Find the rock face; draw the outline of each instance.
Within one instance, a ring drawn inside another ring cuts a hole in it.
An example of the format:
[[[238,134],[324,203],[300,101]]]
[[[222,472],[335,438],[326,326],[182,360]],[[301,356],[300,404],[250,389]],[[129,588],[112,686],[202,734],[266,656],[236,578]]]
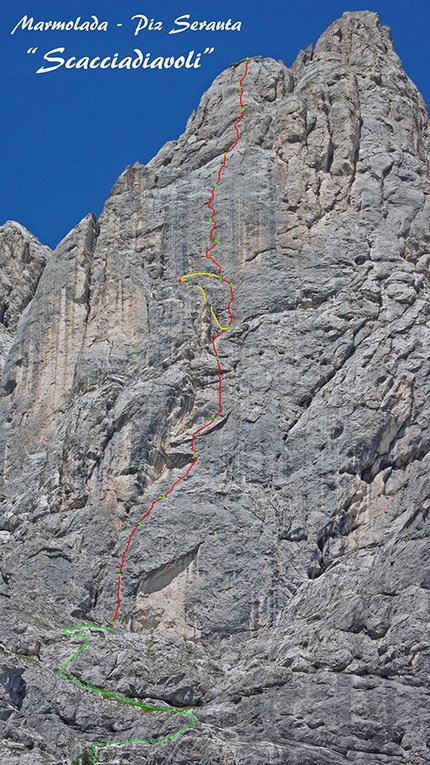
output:
[[[393,49],[390,34],[373,12],[344,13],[288,70],[282,62],[256,57],[249,62],[240,142],[228,158],[216,195],[217,257],[235,290],[233,329],[218,341],[223,383],[223,415],[197,439],[198,461],[187,479],[146,520],[130,546],[122,581],[122,605],[114,635],[91,634],[88,649],[74,659],[69,671],[84,683],[163,706],[194,707],[197,725],[160,747],[137,744],[99,750],[97,763],[175,763],[179,765],[319,765],[427,763],[430,755],[425,733],[429,666],[427,517],[429,508],[430,328],[429,122],[426,107]],[[2,647],[0,713],[1,763],[70,763],[95,742],[143,738],[158,739],[179,729],[178,721],[163,713],[147,715],[64,680],[57,670],[83,643],[62,633],[68,624],[109,624],[114,611],[118,566],[131,529],[157,496],[163,494],[191,463],[190,434],[217,409],[219,378],[209,339],[218,331],[209,303],[223,327],[228,320],[226,284],[207,277],[177,283],[184,273],[216,270],[203,257],[209,241],[207,204],[223,155],[235,141],[233,123],[240,115],[238,85],[246,64],[239,62],[216,78],[179,140],[168,143],[149,164],[126,168],[114,187],[98,221],[90,214],[50,254],[16,223],[0,228],[2,318],[10,347],[3,371],[0,425]]]
[[[0,229],[0,370],[3,370],[4,362],[10,348],[16,329],[19,317],[34,295],[41,274],[51,251],[48,247],[42,245],[34,236],[18,223],[8,220]]]

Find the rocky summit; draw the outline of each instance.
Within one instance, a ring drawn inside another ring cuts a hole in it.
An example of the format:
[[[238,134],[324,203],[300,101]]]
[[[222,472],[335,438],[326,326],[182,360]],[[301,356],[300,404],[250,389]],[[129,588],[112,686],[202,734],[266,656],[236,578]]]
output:
[[[426,735],[430,658],[427,518],[430,502],[430,271],[429,122],[425,104],[394,51],[389,28],[380,25],[377,13],[347,12],[287,68],[283,62],[257,56],[232,65],[215,79],[178,140],[168,142],[148,164],[128,167],[115,184],[99,219],[89,214],[52,252],[16,222],[0,227],[0,354],[2,361],[0,433],[0,646],[0,762],[4,765],[123,764],[132,765],[424,765],[430,761],[430,742]],[[222,412],[196,439],[197,464],[163,502],[158,502],[132,538],[121,576],[121,604],[114,630],[95,629],[113,621],[122,555],[132,528],[193,462],[191,435],[218,411],[219,379],[211,339],[228,324],[229,284],[203,275],[178,282],[184,274],[217,271],[205,258],[211,224],[207,205],[225,152],[229,152],[215,195],[217,259],[234,290],[232,327],[217,340],[222,382]],[[64,627],[87,625],[83,633],[64,634]],[[234,124],[243,113],[237,146]]]

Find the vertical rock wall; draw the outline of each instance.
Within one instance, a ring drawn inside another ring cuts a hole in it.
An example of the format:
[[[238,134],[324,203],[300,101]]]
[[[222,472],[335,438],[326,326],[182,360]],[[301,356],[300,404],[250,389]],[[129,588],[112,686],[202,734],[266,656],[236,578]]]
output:
[[[216,193],[218,258],[235,289],[233,329],[218,343],[223,376],[223,416],[198,439],[198,465],[167,503],[160,503],[132,542],[122,582],[122,606],[115,638],[97,639],[73,665],[76,677],[130,696],[196,707],[199,725],[161,750],[145,750],[146,762],[328,765],[399,762],[424,765],[428,756],[424,727],[427,676],[428,550],[425,533],[429,501],[429,149],[427,108],[393,49],[389,31],[371,12],[344,13],[288,70],[283,63],[257,57],[250,62],[240,143],[230,157]],[[182,274],[209,269],[203,257],[208,241],[207,203],[223,154],[234,143],[242,62],[231,66],[213,82],[179,140],[168,143],[147,166],[128,167],[117,181],[98,221],[89,215],[59,245],[42,270],[47,254],[35,246],[28,276],[5,290],[18,295],[2,382],[0,464],[3,477],[0,541],[4,605],[1,635],[9,663],[4,675],[3,760],[8,765],[13,740],[38,763],[76,756],[79,741],[109,740],[112,730],[132,731],[134,738],[160,723],[134,716],[69,685],[54,672],[69,652],[60,629],[74,619],[106,624],[113,615],[118,564],[132,525],[191,461],[190,435],[217,407],[218,379],[209,341],[217,327],[207,305],[226,323],[227,286],[207,277],[177,283]],[[11,697],[11,672],[23,669],[27,696]],[[7,224],[4,249],[12,239],[28,240],[16,224]],[[123,759],[134,763],[144,750],[132,750]],[[205,304],[196,284],[202,283],[209,299]],[[118,762],[110,751],[102,762]]]

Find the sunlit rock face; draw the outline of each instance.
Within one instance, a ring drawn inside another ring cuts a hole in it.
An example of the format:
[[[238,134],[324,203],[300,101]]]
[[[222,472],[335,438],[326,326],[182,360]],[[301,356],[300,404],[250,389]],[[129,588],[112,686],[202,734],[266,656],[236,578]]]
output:
[[[229,156],[215,195],[218,263],[234,285],[233,326],[216,344],[222,369],[223,413],[196,441],[198,460],[190,475],[149,515],[133,538],[124,566],[119,617],[113,635],[92,634],[88,647],[69,668],[83,682],[132,698],[196,709],[197,725],[161,747],[137,745],[102,750],[98,762],[191,765],[336,765],[428,762],[424,715],[429,654],[426,627],[429,582],[426,525],[429,503],[430,257],[428,112],[394,51],[389,31],[372,12],[345,13],[290,68],[271,59],[252,58],[244,87],[240,142]],[[229,286],[207,276],[177,282],[183,274],[217,270],[205,259],[210,227],[207,204],[224,154],[235,141],[234,123],[240,116],[238,84],[246,69],[244,60],[217,76],[179,140],[167,143],[150,163],[127,168],[117,181],[98,221],[90,214],[51,252],[16,222],[0,227],[0,350],[4,357],[0,423],[0,593],[2,597],[0,687],[1,762],[69,763],[96,741],[161,737],[181,727],[161,714],[148,715],[92,694],[60,677],[57,669],[83,642],[64,637],[62,627],[80,623],[109,624],[116,607],[117,572],[130,531],[155,499],[164,493],[192,463],[191,434],[218,410],[218,373],[210,340],[219,330],[209,306],[224,327],[228,322]]]
[[[50,253],[50,249],[42,245],[32,234],[19,224],[13,221],[8,221],[0,227],[0,370],[3,370],[5,359],[10,349],[20,315],[33,297],[39,280]]]

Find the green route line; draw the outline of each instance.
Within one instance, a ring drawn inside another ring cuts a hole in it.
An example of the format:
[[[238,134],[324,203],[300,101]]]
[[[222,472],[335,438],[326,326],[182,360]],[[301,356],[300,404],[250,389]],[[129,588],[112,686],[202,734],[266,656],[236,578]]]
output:
[[[61,666],[59,670],[61,677],[74,683],[83,689],[100,694],[103,698],[110,699],[136,707],[148,712],[168,713],[172,715],[181,715],[187,719],[184,725],[175,733],[169,734],[157,740],[145,738],[129,739],[117,741],[97,742],[91,745],[92,755],[92,765],[97,765],[98,750],[110,746],[123,746],[129,744],[145,743],[153,746],[160,745],[170,740],[178,738],[197,722],[197,717],[190,711],[190,707],[180,709],[173,707],[160,707],[146,704],[123,696],[113,691],[107,691],[84,682],[68,673],[69,667],[76,658],[88,648],[87,630],[94,630],[101,631],[105,633],[114,632],[115,621],[121,605],[120,594],[121,580],[125,557],[136,529],[142,525],[142,521],[146,518],[159,500],[165,500],[179,482],[185,479],[196,461],[195,437],[208,426],[209,422],[194,432],[192,438],[192,450],[194,460],[184,475],[177,479],[166,493],[154,501],[151,506],[133,528],[122,556],[117,585],[117,605],[114,617],[109,626],[102,626],[89,623],[78,626],[71,626],[64,628],[63,632],[69,637],[83,639],[83,644]],[[216,278],[229,285],[231,294],[228,310],[231,317],[230,305],[234,297],[232,290],[233,283],[226,280],[221,273],[221,266],[208,255],[212,247],[207,251],[206,256],[219,267],[219,273],[203,272],[194,272],[183,276],[177,281],[184,282],[187,278],[201,275]],[[243,115],[234,123],[237,139],[228,152],[224,152],[224,161],[218,173],[218,182],[229,152],[233,150],[239,141],[240,136],[237,126],[242,120]],[[215,344],[216,337],[211,339],[218,367],[220,413],[222,411],[221,396],[221,370]],[[239,84],[241,111],[244,112],[242,83],[248,72],[249,60],[247,56],[245,71]],[[232,326],[222,327],[210,305],[210,311],[221,331],[229,330]],[[214,214],[209,220],[216,226],[214,219],[215,212],[212,206],[214,199],[214,190],[212,190],[212,196],[208,206]],[[201,291],[206,302],[206,293],[201,285],[196,285]],[[212,240],[212,231],[209,238],[218,245],[218,239]],[[216,415],[212,413],[211,417],[212,421]],[[215,182],[213,189],[219,185]]]
[[[62,631],[69,636],[82,638],[84,642],[82,646],[61,666],[59,672],[62,677],[71,681],[83,688],[100,694],[105,698],[115,699],[134,707],[139,707],[149,712],[160,712],[186,716],[190,718],[188,722],[176,733],[167,735],[158,740],[153,740],[145,738],[133,739],[129,739],[122,741],[97,742],[91,746],[93,757],[93,765],[97,765],[97,750],[104,747],[111,746],[119,746],[136,743],[147,743],[151,745],[160,745],[165,742],[179,737],[189,728],[193,726],[197,720],[195,716],[191,711],[174,708],[154,706],[135,701],[114,692],[105,690],[91,685],[79,680],[66,672],[73,660],[88,647],[88,639],[86,634],[82,630],[92,629],[107,632],[113,632],[115,627],[108,627],[91,624],[83,624],[85,625],[67,627]]]

